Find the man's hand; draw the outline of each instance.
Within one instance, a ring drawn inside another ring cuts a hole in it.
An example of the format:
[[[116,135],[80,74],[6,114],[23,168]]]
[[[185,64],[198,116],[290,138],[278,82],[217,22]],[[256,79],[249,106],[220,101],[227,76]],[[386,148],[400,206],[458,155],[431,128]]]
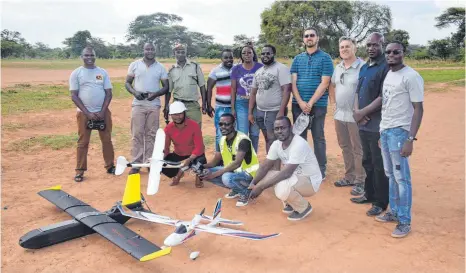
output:
[[[367,124],[370,120],[370,118],[366,116],[365,116],[356,124],[363,126]]]
[[[303,101],[302,101],[298,103],[300,108],[301,108],[302,112],[306,113],[304,114],[309,114],[311,110],[312,106]]]
[[[165,106],[163,110],[163,112],[165,120],[170,120],[168,119],[169,117],[169,110],[167,106]]]
[[[101,111],[99,112],[94,113],[97,115],[98,120],[104,120],[105,116],[105,112]]]
[[[359,123],[365,116],[361,110],[354,110],[353,113],[353,118],[354,118],[356,123]]]
[[[207,114],[210,118],[214,117],[215,112],[214,108],[210,105],[208,105],[207,108]]]
[[[99,120],[99,118],[97,114],[98,113],[94,113],[89,112],[85,113],[85,114],[88,120]]]
[[[145,96],[143,92],[140,92],[135,90],[133,94],[134,97],[138,100],[144,100],[145,98]]]
[[[202,180],[210,180],[216,178],[217,176],[216,174],[211,172],[211,171],[207,169],[204,174],[205,175],[199,176]]]
[[[277,114],[276,118],[278,118],[284,116],[284,111],[282,111],[280,110]]]
[[[256,183],[255,185],[253,181],[252,180],[249,186],[248,185],[248,190],[252,190],[256,185]]]
[[[252,190],[249,196],[250,199],[256,199],[263,191],[263,189],[259,186],[254,186],[252,189]]]
[[[156,93],[152,92],[146,94],[148,94],[147,100],[149,101],[153,101],[156,97],[157,99],[157,97]]]
[[[401,154],[402,157],[407,157],[411,156],[413,149],[413,142],[411,141],[405,141],[405,143],[404,143],[400,154]]]
[[[202,108],[201,106],[202,114],[205,115],[206,115],[207,111],[207,107],[206,104],[203,104]]]
[[[254,124],[255,122],[255,121],[254,117],[252,113],[249,113],[248,115],[248,119],[251,124]]]

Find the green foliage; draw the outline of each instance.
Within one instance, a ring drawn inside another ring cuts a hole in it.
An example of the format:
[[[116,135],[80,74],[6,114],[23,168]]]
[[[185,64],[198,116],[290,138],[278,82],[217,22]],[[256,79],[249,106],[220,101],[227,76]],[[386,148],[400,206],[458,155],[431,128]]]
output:
[[[465,8],[455,7],[451,7],[444,11],[442,14],[435,18],[437,21],[436,27],[441,29],[449,26],[453,24],[458,27],[457,32],[453,34],[451,38],[453,43],[457,47],[464,47],[465,45],[464,41],[465,37]]]
[[[85,31],[79,31],[75,33],[72,37],[67,38],[62,42],[70,49],[71,55],[71,56],[75,57],[80,56],[83,49],[88,45],[89,45],[92,39],[91,33],[87,30],[83,30]]]
[[[422,77],[423,78],[425,83],[433,83],[448,82],[455,81],[463,79],[465,79],[465,69],[441,69],[437,70],[430,69],[426,70],[418,70],[418,72]]]
[[[51,135],[32,137],[22,140],[17,141],[13,141],[12,143],[7,146],[6,151],[23,152],[30,151],[34,151],[38,149],[49,148],[55,150],[60,150],[65,148],[74,147],[78,139],[78,135],[76,133],[68,135]]]
[[[404,45],[405,49],[408,48],[409,44],[409,39],[410,37],[408,32],[404,30],[398,29],[392,29],[387,35],[386,33],[385,40],[386,44],[387,44],[393,41],[398,41],[402,43]]]

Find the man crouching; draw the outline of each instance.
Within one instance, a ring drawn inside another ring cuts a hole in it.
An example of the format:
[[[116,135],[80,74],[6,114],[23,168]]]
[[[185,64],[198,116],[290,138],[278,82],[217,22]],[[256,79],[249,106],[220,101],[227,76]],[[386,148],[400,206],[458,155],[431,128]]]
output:
[[[312,212],[312,206],[304,197],[308,197],[314,195],[318,190],[322,180],[322,175],[316,158],[314,153],[306,140],[299,136],[294,135],[292,132],[291,120],[287,117],[283,116],[276,119],[274,123],[274,132],[276,139],[271,146],[265,162],[261,163],[256,175],[250,184],[249,189],[251,188],[250,199],[255,199],[266,189],[275,185],[275,194],[284,204],[283,212],[289,214],[288,219],[294,221],[303,219]],[[277,160],[279,159],[284,166],[281,171],[271,170]]]

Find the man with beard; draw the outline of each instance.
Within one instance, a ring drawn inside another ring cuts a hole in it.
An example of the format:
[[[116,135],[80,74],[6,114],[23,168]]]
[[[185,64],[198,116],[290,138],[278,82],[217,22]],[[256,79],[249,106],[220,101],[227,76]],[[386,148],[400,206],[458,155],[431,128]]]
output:
[[[156,133],[159,127],[159,122],[161,103],[159,97],[167,93],[169,85],[167,72],[164,66],[155,60],[155,49],[154,45],[150,43],[145,43],[143,51],[144,57],[131,63],[129,67],[125,85],[127,91],[134,96],[132,104],[131,121],[132,145],[132,157],[133,163],[145,163],[151,157],[153,150]],[[130,175],[139,172],[139,168],[132,168]],[[162,82],[162,88],[159,87]]]
[[[379,143],[380,136],[379,129],[381,118],[381,111],[382,99],[381,95],[383,82],[388,72],[388,66],[385,58],[382,52],[382,48],[384,41],[383,35],[379,33],[371,33],[366,42],[367,50],[369,57],[369,61],[362,66],[359,75],[359,81],[355,97],[353,114],[354,120],[359,124],[359,131],[363,152],[362,164],[365,170],[366,176],[364,187],[365,194],[359,197],[351,198],[351,201],[358,204],[372,203],[372,207],[365,214],[369,216],[375,216],[380,214],[387,208],[389,200],[389,189],[388,180],[384,172],[383,160]]]
[[[395,41],[387,45],[385,52],[386,59],[390,69],[383,83],[382,100],[382,117],[380,125],[382,154],[385,172],[389,179],[389,197],[390,211],[381,216],[377,216],[376,220],[382,222],[399,222],[391,235],[396,238],[405,237],[411,230],[411,219],[412,191],[410,170],[408,158],[412,153],[414,141],[422,120],[423,112],[424,86],[424,82],[420,74],[410,67],[403,64],[404,47],[399,41]]]
[[[272,145],[265,161],[261,163],[256,175],[248,188],[251,189],[250,198],[255,199],[267,188],[274,186],[275,193],[276,197],[282,201],[284,205],[283,213],[289,214],[288,219],[292,221],[302,220],[312,212],[312,205],[303,197],[308,197],[314,195],[318,190],[322,181],[322,177],[317,160],[308,142],[301,137],[293,134],[292,129],[291,122],[288,117],[283,116],[276,119],[274,123],[274,132],[277,139]],[[271,170],[276,161],[283,163],[285,167],[280,171]]]
[[[184,160],[182,168],[198,161],[203,164],[205,164],[206,160],[204,152],[205,149],[201,130],[197,123],[186,116],[187,109],[183,103],[178,101],[175,101],[170,105],[169,114],[173,122],[168,124],[164,129],[166,136],[165,138],[164,159],[170,161],[179,162]],[[173,178],[172,182],[169,186],[174,186],[178,185],[184,173],[179,168],[162,168],[162,173],[168,177]],[[196,181],[195,186],[199,188],[203,188],[203,183],[196,175]],[[170,148],[172,142],[175,150],[170,153]]]
[[[222,135],[218,148],[212,161],[203,166],[209,171],[200,178],[207,180],[217,185],[231,189],[229,193],[224,196],[229,199],[239,197],[236,206],[244,206],[248,204],[249,194],[248,186],[254,177],[259,166],[259,162],[251,141],[244,133],[235,130],[235,117],[230,113],[224,113],[220,118],[219,125]],[[222,160],[224,166],[218,166]]]
[[[282,63],[275,61],[274,57],[276,53],[275,47],[269,44],[263,46],[261,54],[261,61],[265,65],[255,72],[249,104],[249,121],[252,123],[256,122],[263,134],[266,142],[266,152],[268,153],[270,146],[275,141],[274,130],[274,122],[277,117],[287,115],[287,107],[290,97],[291,83],[290,70]],[[257,109],[255,117],[253,115],[254,108],[257,103]]]
[[[74,178],[75,182],[82,182],[84,178],[84,173],[87,169],[87,163],[88,147],[92,130],[87,128],[88,121],[104,121],[105,129],[98,131],[102,146],[103,156],[107,173],[114,174],[115,170],[114,163],[114,151],[111,138],[112,126],[111,112],[108,108],[112,98],[112,86],[109,76],[105,70],[95,65],[95,50],[91,47],[85,47],[80,55],[83,61],[83,65],[72,72],[69,79],[69,87],[71,94],[71,99],[77,107],[77,120],[78,130],[77,157],[76,174]]]
[[[233,53],[231,49],[224,49],[222,52],[221,59],[222,63],[216,67],[212,69],[209,75],[207,82],[207,109],[212,109],[211,102],[213,90],[214,86],[216,86],[215,105],[215,111],[214,122],[216,129],[216,140],[215,145],[217,148],[221,137],[221,132],[218,124],[220,117],[223,113],[231,113],[231,80],[230,76],[233,65]]]
[[[206,97],[206,91],[204,75],[199,64],[191,61],[186,58],[186,49],[182,44],[177,44],[174,49],[174,51],[176,62],[169,71],[169,91],[166,95],[165,99],[164,116],[167,121],[168,119],[168,106],[172,95],[175,101],[182,101],[187,108],[186,116],[197,122],[202,129],[202,115],[208,113],[209,117],[213,117],[213,109],[207,108]],[[199,86],[202,99],[202,114],[201,113],[201,108],[199,104],[199,95],[198,88]]]
[[[294,59],[290,70],[292,74],[292,89],[293,95],[292,108],[293,120],[296,121],[299,115],[303,112],[312,115],[313,119],[310,127],[313,139],[315,155],[319,164],[323,179],[325,179],[327,162],[326,151],[326,142],[324,132],[325,117],[327,112],[328,96],[327,88],[328,88],[333,71],[333,63],[331,57],[318,47],[319,35],[315,28],[309,28],[304,31],[303,37],[303,41],[306,48],[306,51],[296,56]],[[307,129],[300,135],[307,140]]]

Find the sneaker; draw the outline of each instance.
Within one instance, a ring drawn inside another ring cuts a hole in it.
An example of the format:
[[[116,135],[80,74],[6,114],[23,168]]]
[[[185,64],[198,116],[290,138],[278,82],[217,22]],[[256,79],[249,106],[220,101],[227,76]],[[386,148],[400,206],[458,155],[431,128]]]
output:
[[[398,222],[398,220],[397,216],[393,214],[393,213],[389,211],[382,215],[376,216],[375,219],[376,221],[383,222]]]
[[[114,175],[115,174],[115,170],[116,170],[115,166],[112,166],[108,168],[107,171],[108,174],[113,174]]]
[[[248,203],[248,201],[249,197],[245,195],[241,195],[238,200],[236,204],[237,208],[238,207],[246,206]]]
[[[240,194],[235,192],[236,191],[231,190],[233,191],[231,191],[227,194],[224,197],[228,199],[232,199],[240,197]]]
[[[411,227],[410,224],[403,224],[399,223],[396,227],[391,236],[395,238],[401,238],[407,236],[410,231],[411,231]]]
[[[308,203],[308,206],[304,212],[300,213],[296,211],[294,211],[288,216],[288,220],[295,221],[301,220],[303,219],[307,216],[312,212],[312,207],[310,203]]]
[[[285,214],[290,214],[294,212],[294,210],[289,204],[285,204],[287,205],[283,208],[282,212],[287,213]]]
[[[351,191],[351,195],[356,196],[360,196],[364,194],[365,192],[364,188],[364,184],[360,183],[358,184],[357,184],[353,187]]]

